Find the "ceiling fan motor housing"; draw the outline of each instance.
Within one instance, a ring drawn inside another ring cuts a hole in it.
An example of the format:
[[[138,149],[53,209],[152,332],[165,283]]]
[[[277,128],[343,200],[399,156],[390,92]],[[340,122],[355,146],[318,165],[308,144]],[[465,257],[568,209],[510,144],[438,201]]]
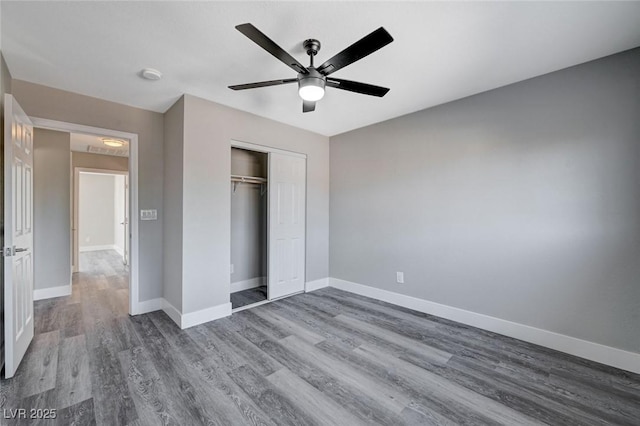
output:
[[[321,47],[321,45],[319,41],[315,39],[308,39],[303,42],[303,46],[305,49],[307,54],[311,56],[317,54]]]

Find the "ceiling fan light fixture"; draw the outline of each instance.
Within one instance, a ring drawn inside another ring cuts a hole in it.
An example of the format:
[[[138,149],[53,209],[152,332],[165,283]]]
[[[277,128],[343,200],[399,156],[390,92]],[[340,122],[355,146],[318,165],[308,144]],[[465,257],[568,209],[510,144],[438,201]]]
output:
[[[103,144],[107,146],[112,147],[120,148],[126,145],[126,143],[124,140],[111,138],[101,138]]]
[[[391,35],[382,27],[367,35],[332,57],[316,68],[314,64],[314,58],[319,51],[321,44],[317,39],[308,39],[303,42],[303,46],[309,56],[310,65],[305,67],[277,44],[267,36],[250,23],[236,25],[235,28],[281,62],[298,73],[297,78],[290,78],[227,86],[233,90],[241,90],[289,84],[298,82],[299,90],[299,95],[303,100],[302,113],[315,112],[316,102],[322,99],[327,85],[327,77],[334,72],[351,64],[367,56],[394,41]],[[334,88],[371,96],[383,97],[390,89],[360,82],[339,79],[331,77],[327,86]]]
[[[299,79],[299,95],[303,100],[311,102],[315,102],[321,100],[325,93],[325,81],[323,78],[311,77],[308,77]]]

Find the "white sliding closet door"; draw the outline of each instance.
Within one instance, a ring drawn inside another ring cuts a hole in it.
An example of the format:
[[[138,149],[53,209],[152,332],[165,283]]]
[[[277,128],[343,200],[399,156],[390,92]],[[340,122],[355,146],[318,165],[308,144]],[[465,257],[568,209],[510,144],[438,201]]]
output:
[[[268,271],[268,296],[272,300],[305,290],[305,251],[306,159],[278,153],[269,153],[268,193],[269,228]]]

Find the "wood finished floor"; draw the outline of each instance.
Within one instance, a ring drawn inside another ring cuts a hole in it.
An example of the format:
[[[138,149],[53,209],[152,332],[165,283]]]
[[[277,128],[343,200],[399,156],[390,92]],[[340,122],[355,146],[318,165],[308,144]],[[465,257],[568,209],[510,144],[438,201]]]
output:
[[[231,294],[232,309],[234,309],[245,306],[262,301],[267,300],[267,286],[261,286],[236,292]]]
[[[498,335],[334,289],[325,289],[246,310],[224,319],[181,331],[162,311],[134,317],[127,316],[127,285],[123,267],[112,253],[88,253],[82,257],[92,268],[74,277],[72,296],[36,302],[36,335],[15,378],[1,381],[0,403],[4,414],[15,408],[58,408],[58,420],[45,422],[2,420],[2,424],[197,425],[334,425],[471,424],[638,425],[640,417],[640,376],[625,372]]]

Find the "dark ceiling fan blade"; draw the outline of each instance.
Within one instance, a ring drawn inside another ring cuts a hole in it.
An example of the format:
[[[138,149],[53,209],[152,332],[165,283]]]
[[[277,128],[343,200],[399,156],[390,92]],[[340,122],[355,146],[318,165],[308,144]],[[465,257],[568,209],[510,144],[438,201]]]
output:
[[[365,57],[392,42],[393,38],[382,26],[368,35],[356,42],[325,62],[316,69],[326,76]]]
[[[308,72],[305,67],[268,37],[250,23],[246,23],[235,26],[235,28],[275,57],[298,73],[307,74]]]
[[[326,86],[354,92],[373,96],[382,97],[391,89],[359,82],[333,78],[328,78],[326,82]]]
[[[293,83],[298,81],[297,78],[293,78],[289,79],[283,79],[267,81],[259,82],[244,84],[228,86],[231,90],[241,90],[265,87]]]
[[[310,101],[303,101],[303,113],[312,112],[315,110],[316,102]]]

